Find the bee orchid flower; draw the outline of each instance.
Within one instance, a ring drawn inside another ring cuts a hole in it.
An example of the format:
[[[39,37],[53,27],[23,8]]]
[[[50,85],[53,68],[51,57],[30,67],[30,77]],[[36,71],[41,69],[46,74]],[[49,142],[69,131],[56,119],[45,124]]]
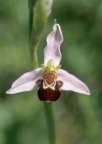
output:
[[[63,37],[61,29],[59,24],[55,24],[53,27],[53,31],[48,35],[47,40],[47,45],[44,50],[44,63],[41,67],[31,71],[24,74],[13,83],[11,87],[6,93],[9,94],[13,94],[22,92],[29,91],[33,90],[37,88],[38,90],[38,96],[40,100],[45,101],[54,101],[58,100],[61,94],[61,90],[65,90],[72,91],[83,94],[90,95],[90,92],[87,86],[80,80],[73,75],[69,73],[65,70],[61,69],[60,60],[61,62],[62,55],[60,50],[60,46],[63,41]]]

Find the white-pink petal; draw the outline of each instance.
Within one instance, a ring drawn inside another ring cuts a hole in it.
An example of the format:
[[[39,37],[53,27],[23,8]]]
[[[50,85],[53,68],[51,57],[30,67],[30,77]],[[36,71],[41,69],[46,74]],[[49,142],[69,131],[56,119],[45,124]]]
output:
[[[60,69],[58,71],[58,75],[59,81],[60,79],[63,83],[63,86],[60,88],[63,90],[69,90],[80,93],[88,95],[90,95],[90,92],[87,86],[80,80],[73,75],[64,70]]]
[[[28,72],[24,74],[19,78],[12,84],[11,89],[9,89],[6,93],[8,94],[12,94],[26,91],[30,91],[36,88],[37,87],[36,82],[37,80],[42,78],[43,70],[42,68],[38,68],[38,69]]]
[[[63,37],[61,29],[59,24],[55,24],[53,28],[53,31],[48,35],[47,40],[47,45],[44,50],[44,64],[48,64],[47,63],[51,58],[53,60],[55,65],[59,65],[60,61],[61,61],[62,55],[60,51],[60,46],[63,41]]]

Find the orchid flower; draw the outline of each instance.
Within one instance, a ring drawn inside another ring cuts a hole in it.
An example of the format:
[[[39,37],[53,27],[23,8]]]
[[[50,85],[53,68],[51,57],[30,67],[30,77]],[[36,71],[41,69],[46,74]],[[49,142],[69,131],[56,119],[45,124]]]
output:
[[[55,24],[53,27],[53,31],[48,35],[47,40],[47,45],[44,50],[44,63],[41,67],[31,71],[24,74],[13,83],[11,89],[10,89],[5,93],[9,94],[13,94],[22,92],[26,91],[30,91],[35,89],[38,88],[38,96],[40,100],[45,101],[54,101],[58,100],[61,94],[61,90],[65,90],[72,91],[83,94],[90,95],[90,92],[87,86],[80,80],[73,75],[62,69],[61,68],[60,63],[62,56],[60,49],[60,46],[63,41],[63,37],[61,29],[59,24]]]

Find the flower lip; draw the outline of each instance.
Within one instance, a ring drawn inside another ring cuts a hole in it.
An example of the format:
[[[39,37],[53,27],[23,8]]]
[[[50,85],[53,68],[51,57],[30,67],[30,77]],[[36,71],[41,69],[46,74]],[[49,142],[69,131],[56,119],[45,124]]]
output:
[[[54,90],[50,88],[48,88],[44,89],[43,86],[43,81],[42,79],[41,84],[38,91],[38,96],[41,101],[51,101],[49,102],[58,100],[61,94],[61,91],[59,89],[58,83],[56,83],[55,90]]]
[[[45,80],[48,85],[49,83],[49,85],[53,83],[55,78],[54,79],[54,75],[50,74],[49,73],[46,77],[45,75]]]
[[[54,90],[55,90],[56,82],[56,78],[57,78],[55,74],[56,73],[51,72],[43,76],[43,87],[44,89],[49,88],[53,89]]]

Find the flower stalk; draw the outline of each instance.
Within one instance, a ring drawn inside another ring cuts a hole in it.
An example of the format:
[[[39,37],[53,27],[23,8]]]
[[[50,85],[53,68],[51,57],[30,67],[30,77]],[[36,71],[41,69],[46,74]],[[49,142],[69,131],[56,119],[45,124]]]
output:
[[[45,114],[47,122],[48,128],[49,142],[49,144],[55,144],[55,138],[56,140],[55,135],[55,125],[53,112],[53,108],[52,105],[53,107],[52,103],[48,103],[44,102]]]
[[[38,68],[38,63],[37,50],[40,40],[42,36],[43,31],[47,21],[47,15],[46,6],[44,0],[31,0],[31,1],[29,0],[29,36],[30,46],[30,50],[31,58],[33,65],[34,68]]]
[[[38,1],[37,5],[35,2],[36,6],[36,8],[34,12],[33,9],[34,3],[35,1],[33,0],[29,0],[29,35],[30,47],[31,59],[34,67],[36,70],[39,66],[38,62],[37,51],[38,45],[42,35],[43,30],[45,26],[47,19],[47,15],[49,14],[46,14],[45,7],[43,1],[44,0],[38,0]],[[47,123],[48,128],[49,144],[55,144],[55,130],[54,117],[52,108],[52,104],[50,103],[46,103],[44,102],[45,115]],[[42,17],[39,16],[42,15]],[[43,3],[43,7],[42,5]],[[37,0],[36,1],[37,3]]]

